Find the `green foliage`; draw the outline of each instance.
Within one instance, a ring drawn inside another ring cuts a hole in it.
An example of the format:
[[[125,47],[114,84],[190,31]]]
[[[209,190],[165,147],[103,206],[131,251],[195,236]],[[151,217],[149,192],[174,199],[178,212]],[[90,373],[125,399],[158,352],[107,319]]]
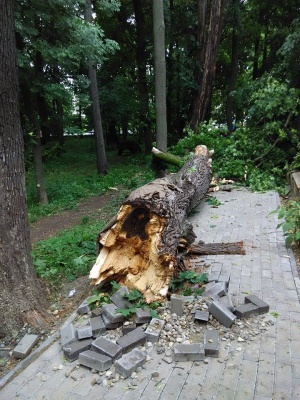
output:
[[[104,304],[111,303],[110,298],[108,293],[100,292],[101,293],[91,294],[93,295],[89,297],[87,301],[87,304],[90,305],[92,309],[99,307],[100,307]]]
[[[178,273],[177,277],[173,277],[173,278],[170,284],[170,290],[175,291],[182,290],[182,294],[187,296],[192,294],[196,296],[201,295],[205,289],[204,287],[200,287],[205,283],[207,283],[207,274],[203,273],[199,274],[194,271],[186,270]],[[195,285],[197,284],[200,286],[197,288],[193,288],[189,285]]]
[[[279,207],[273,212],[278,212],[278,219],[283,219],[285,220],[277,225],[277,229],[282,228],[285,238],[286,245],[289,247],[293,244],[300,245],[300,202],[293,200],[288,202],[285,206]]]
[[[206,202],[210,205],[214,207],[217,207],[222,204],[216,197],[210,196],[206,199]]]

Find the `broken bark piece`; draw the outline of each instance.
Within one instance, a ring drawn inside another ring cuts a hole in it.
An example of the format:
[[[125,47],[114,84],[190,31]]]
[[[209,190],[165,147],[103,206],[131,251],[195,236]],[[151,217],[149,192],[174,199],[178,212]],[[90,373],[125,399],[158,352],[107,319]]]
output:
[[[199,243],[192,246],[187,249],[188,254],[201,255],[210,255],[233,254],[244,255],[246,254],[243,241],[239,241],[241,242],[225,243]]]
[[[195,238],[191,225],[186,222],[187,215],[204,197],[209,187],[211,179],[211,152],[207,150],[206,146],[197,146],[194,155],[180,170],[177,174],[172,174],[160,179],[155,180],[144,186],[135,190],[122,204],[117,215],[99,235],[98,239],[100,253],[90,273],[93,284],[101,286],[110,281],[115,280],[131,289],[135,288],[141,292],[148,303],[164,298],[168,292],[169,285],[175,269],[179,262],[178,245],[188,247]]]

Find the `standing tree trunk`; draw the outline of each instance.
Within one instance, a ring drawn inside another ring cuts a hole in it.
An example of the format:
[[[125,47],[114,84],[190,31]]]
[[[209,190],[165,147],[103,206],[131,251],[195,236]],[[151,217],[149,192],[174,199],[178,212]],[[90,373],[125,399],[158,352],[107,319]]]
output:
[[[203,28],[207,30],[207,34],[202,32],[198,35],[201,40],[204,40],[204,43],[200,43],[201,52],[200,67],[201,73],[199,74],[198,91],[194,104],[190,126],[193,131],[196,131],[199,123],[203,121],[210,110],[210,106],[214,79],[215,77],[216,64],[218,51],[223,25],[227,10],[229,0],[211,0],[208,25],[204,22],[204,18],[208,15],[206,4],[208,2],[199,2],[199,12],[202,16],[197,19],[201,22]],[[205,7],[202,6],[205,3]]]
[[[100,108],[99,95],[97,80],[96,68],[93,66],[91,60],[88,63],[88,76],[90,80],[90,95],[92,103],[92,109],[94,129],[94,134],[96,146],[97,170],[99,174],[107,174],[107,162],[105,150],[104,136],[103,134],[101,112]],[[86,0],[85,19],[88,23],[92,23],[92,7],[91,0]]]
[[[149,99],[147,83],[146,64],[147,66],[146,51],[146,31],[144,14],[142,6],[142,2],[139,0],[133,0],[134,11],[135,15],[136,23],[136,50],[138,81],[137,79],[140,103],[140,119],[142,124],[145,147],[145,153],[150,155],[153,141],[153,134],[151,128],[151,124],[149,106]]]
[[[169,175],[164,178],[158,179],[132,192],[122,205],[117,215],[103,230],[99,236],[99,245],[100,253],[90,273],[90,277],[95,285],[102,285],[109,281],[115,280],[131,288],[135,288],[142,292],[147,302],[161,300],[167,293],[174,272],[180,264],[180,257],[178,253],[178,246],[189,246],[195,238],[191,225],[187,220],[188,213],[197,205],[207,192],[211,179],[211,154],[205,146],[196,146],[194,157],[187,162],[178,173]]]
[[[29,225],[26,204],[24,159],[23,152],[23,144],[18,103],[18,91],[17,72],[16,49],[14,31],[14,0],[5,0],[0,3],[0,90],[0,179],[0,312],[1,318],[0,337],[9,334],[18,329],[26,322],[37,325],[43,323],[42,313],[45,309],[45,291],[41,286],[33,267],[30,252]]]
[[[234,91],[236,83],[238,71],[238,56],[239,36],[238,32],[240,28],[240,15],[239,4],[240,0],[235,0],[233,5],[234,9],[233,10],[235,14],[233,19],[232,36],[231,64],[229,80],[228,87],[228,92],[226,104],[226,117],[228,130],[229,134],[233,132],[233,123],[234,119],[233,112],[233,100],[232,91]]]
[[[166,70],[165,47],[165,28],[164,19],[163,0],[153,0],[153,22],[154,44],[154,57],[155,65],[154,69],[155,77],[155,98],[156,120],[156,140],[157,146],[160,150],[165,151],[167,150],[167,122],[166,99]]]

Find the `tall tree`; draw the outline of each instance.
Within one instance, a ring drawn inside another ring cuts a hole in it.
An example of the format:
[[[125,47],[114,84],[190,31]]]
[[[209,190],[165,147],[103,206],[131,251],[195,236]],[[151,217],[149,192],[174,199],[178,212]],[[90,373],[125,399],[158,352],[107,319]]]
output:
[[[165,28],[164,17],[163,0],[153,0],[153,22],[154,44],[154,56],[155,92],[156,125],[156,142],[159,149],[163,151],[167,151],[167,121],[166,98],[166,69],[165,46]]]
[[[149,154],[151,151],[153,139],[153,135],[151,129],[151,125],[149,105],[149,99],[147,83],[147,68],[146,45],[146,32],[145,19],[142,2],[139,0],[133,0],[134,9],[136,22],[136,54],[138,74],[138,86],[140,102],[140,119],[142,124],[144,137],[145,149],[145,153]]]
[[[99,95],[97,80],[97,73],[96,68],[93,64],[91,58],[88,61],[88,76],[90,80],[90,95],[92,103],[92,107],[94,130],[94,134],[96,145],[96,150],[97,170],[99,174],[107,174],[107,162],[105,150],[105,146],[102,125],[101,112],[100,108]],[[91,0],[86,0],[85,16],[85,20],[90,24],[92,24],[92,4]]]
[[[26,322],[36,324],[44,322],[42,315],[45,304],[45,294],[35,273],[30,255],[29,224],[27,214],[25,186],[25,178],[22,137],[18,101],[18,90],[16,50],[14,27],[14,0],[2,0],[0,4],[0,119],[0,151],[1,155],[0,162],[0,308],[1,320],[0,335],[4,336],[19,328]]]
[[[224,22],[227,11],[229,0],[198,0],[198,18],[199,30],[198,37],[200,50],[199,69],[200,71],[198,81],[198,92],[194,103],[190,126],[195,131],[196,131],[198,124],[206,119],[210,109],[213,84],[215,76],[217,56]]]

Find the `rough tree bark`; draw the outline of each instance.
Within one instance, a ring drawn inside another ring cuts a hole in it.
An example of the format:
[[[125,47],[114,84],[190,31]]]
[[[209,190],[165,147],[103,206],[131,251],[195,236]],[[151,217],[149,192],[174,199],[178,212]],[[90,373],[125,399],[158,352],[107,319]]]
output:
[[[196,146],[194,157],[186,163],[177,174],[169,175],[163,178],[155,180],[131,193],[131,194],[121,206],[118,213],[99,235],[99,256],[90,273],[90,277],[95,285],[102,285],[114,279],[130,288],[134,287],[143,293],[145,300],[150,303],[155,300],[160,300],[167,294],[169,285],[174,272],[180,263],[180,257],[178,253],[178,246],[189,246],[195,239],[191,224],[187,220],[187,214],[197,205],[207,192],[211,179],[211,152],[204,146]]]
[[[21,327],[26,322],[36,325],[45,323],[42,314],[46,307],[45,293],[35,273],[30,256],[29,224],[27,215],[25,185],[25,177],[23,153],[23,144],[18,103],[18,93],[17,70],[16,51],[14,29],[14,0],[7,0],[0,3],[0,122],[0,248],[0,312],[1,318],[0,337],[10,334]]]

